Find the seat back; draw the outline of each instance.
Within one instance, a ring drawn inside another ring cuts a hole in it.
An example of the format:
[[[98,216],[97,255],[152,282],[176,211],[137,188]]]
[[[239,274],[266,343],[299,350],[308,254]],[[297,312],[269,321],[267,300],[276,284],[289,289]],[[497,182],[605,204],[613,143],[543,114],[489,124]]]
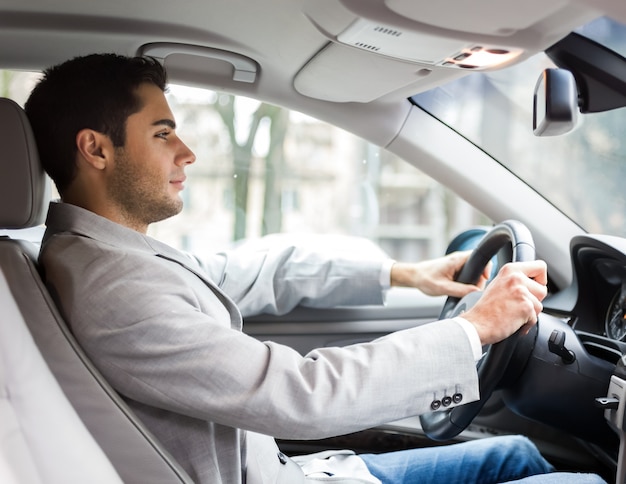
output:
[[[136,417],[126,404],[104,379],[82,351],[63,320],[40,277],[37,266],[38,247],[31,242],[0,235],[0,267],[12,296],[37,347],[58,383],[80,418],[125,483],[192,483],[191,479],[180,466]],[[46,178],[40,165],[31,129],[23,110],[11,100],[0,98],[0,148],[0,229],[23,229],[41,224],[45,215],[46,193]],[[49,413],[42,400],[41,412]],[[48,414],[46,418],[55,419],[54,415]],[[3,303],[0,310],[5,311]]]
[[[0,323],[0,441],[0,464],[0,482],[41,483],[59,484],[80,483],[122,484],[120,477],[84,425],[65,396],[40,354],[13,299],[2,271],[0,271],[0,305],[3,314]]]

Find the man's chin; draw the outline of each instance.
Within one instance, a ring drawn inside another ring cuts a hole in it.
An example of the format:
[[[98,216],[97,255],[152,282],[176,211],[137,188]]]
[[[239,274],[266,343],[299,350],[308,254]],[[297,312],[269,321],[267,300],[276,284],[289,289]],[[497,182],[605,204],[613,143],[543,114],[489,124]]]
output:
[[[181,213],[183,208],[183,204],[182,200],[178,199],[169,204],[161,207],[160,210],[152,210],[152,214],[150,223],[154,223],[162,221],[170,218]]]
[[[184,205],[182,200],[178,199],[175,204],[172,205],[170,213],[164,218],[170,218],[177,215],[181,213]]]

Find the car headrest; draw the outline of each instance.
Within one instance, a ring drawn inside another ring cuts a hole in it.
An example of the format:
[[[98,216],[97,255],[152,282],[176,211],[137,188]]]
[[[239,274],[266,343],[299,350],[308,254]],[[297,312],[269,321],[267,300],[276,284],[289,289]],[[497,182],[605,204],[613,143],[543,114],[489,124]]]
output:
[[[0,98],[0,166],[0,229],[19,229],[32,227],[43,224],[49,198],[49,183],[40,162],[36,145],[30,124],[23,109],[15,102],[6,98]]]

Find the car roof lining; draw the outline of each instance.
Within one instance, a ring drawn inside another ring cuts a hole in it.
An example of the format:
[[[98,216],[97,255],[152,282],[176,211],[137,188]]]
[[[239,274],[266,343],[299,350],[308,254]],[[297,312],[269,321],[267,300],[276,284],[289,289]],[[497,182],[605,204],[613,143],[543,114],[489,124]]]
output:
[[[211,7],[221,12],[219,18],[198,14],[211,10],[206,0],[191,0],[184,10],[168,2],[159,3],[159,8],[146,11],[129,1],[127,5],[94,5],[74,0],[58,0],[49,12],[32,12],[19,0],[5,0],[0,15],[0,67],[27,69],[38,69],[67,59],[69,55],[81,55],[93,52],[113,52],[129,55],[141,53],[144,46],[161,42],[229,52],[234,56],[242,56],[259,65],[254,82],[246,83],[235,80],[228,62],[190,54],[187,47],[180,53],[172,53],[165,61],[171,81],[248,96],[311,115],[349,130],[381,146],[386,146],[398,135],[410,109],[409,97],[467,73],[456,70],[419,65],[364,51],[336,42],[341,29],[359,16],[375,17],[383,13],[383,21],[402,16],[390,8],[402,11],[411,7],[394,1],[364,0],[363,5],[347,0],[305,0],[301,3],[288,0],[257,0],[254,4],[241,0],[212,0]],[[518,26],[533,23],[529,28],[502,37],[530,50],[525,55],[532,55],[542,44],[551,45],[575,27],[603,13],[585,1],[569,0],[566,6],[538,21],[536,11],[524,22],[516,20]],[[475,40],[483,37],[462,31],[467,26],[456,13],[449,19],[430,19],[436,25],[426,26],[429,34],[458,32],[460,38]],[[292,20],[271,24],[272,34],[267,35],[270,14]],[[405,23],[418,30],[425,28],[423,23],[406,16]],[[505,11],[498,8],[498,21],[504,26]],[[17,30],[20,53],[16,54],[13,47]],[[493,0],[481,0],[486,8],[493,7]],[[367,121],[371,116],[379,119],[375,126]],[[364,116],[354,116],[354,110],[363,112]],[[481,9],[481,5],[472,5],[472,9]],[[233,40],[235,30],[240,40]],[[369,83],[361,82],[365,75]],[[626,7],[621,15],[626,18]]]
[[[575,27],[599,14],[578,1],[560,0],[547,12],[525,7],[512,18],[505,12],[516,0],[483,0],[485,15],[464,18],[458,11],[454,16],[439,17],[435,8],[420,4],[419,11],[408,0],[358,0],[307,0],[302,3],[285,0],[259,0],[252,5],[243,1],[219,0],[221,16],[217,18],[200,14],[210,10],[205,0],[193,0],[183,9],[163,3],[147,12],[130,3],[120,10],[69,0],[59,0],[52,11],[45,13],[28,12],[19,0],[6,0],[0,15],[0,39],[7,34],[13,36],[18,29],[23,30],[20,55],[11,54],[10,42],[0,42],[0,55],[6,67],[37,68],[63,60],[71,51],[77,55],[105,51],[133,55],[144,45],[159,42],[178,43],[228,51],[253,59],[271,83],[277,82],[295,94],[336,102],[361,102],[398,97],[424,90],[459,75],[449,69],[411,63],[369,52],[358,55],[353,47],[338,43],[338,34],[358,18],[373,18],[424,34],[457,36],[460,43],[479,41],[519,47],[532,53],[557,41]],[[272,12],[284,11],[287,22],[270,35],[258,36],[256,32],[264,28],[264,18]],[[181,67],[180,80],[185,76],[210,80],[210,76],[203,77],[207,65],[201,64],[195,73],[188,63]],[[473,32],[491,24],[492,35],[480,35]],[[230,86],[219,74],[215,86],[227,90]],[[364,74],[374,81],[370,88],[360,81]],[[47,41],[51,37],[62,46],[57,50]],[[236,41],[231,34],[234,30],[244,41]],[[248,15],[240,15],[244,5]],[[273,9],[263,8],[270,1]],[[429,71],[442,71],[434,76]],[[472,11],[480,9],[474,4]]]

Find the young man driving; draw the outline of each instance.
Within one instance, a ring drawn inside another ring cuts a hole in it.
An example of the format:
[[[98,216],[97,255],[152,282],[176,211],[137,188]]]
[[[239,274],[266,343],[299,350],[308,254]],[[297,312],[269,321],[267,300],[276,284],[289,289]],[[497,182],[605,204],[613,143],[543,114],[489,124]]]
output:
[[[48,69],[26,104],[44,167],[57,186],[62,201],[51,203],[40,258],[48,287],[81,346],[112,385],[197,483],[288,483],[314,481],[392,483],[497,483],[530,477],[528,482],[604,482],[592,475],[557,475],[526,437],[513,436],[380,455],[337,452],[297,458],[297,465],[281,453],[272,438],[316,439],[352,432],[430,411],[433,402],[454,394],[453,407],[479,398],[476,365],[481,345],[496,343],[520,329],[535,324],[546,293],[546,265],[542,261],[508,264],[491,283],[477,304],[460,318],[440,321],[388,335],[376,341],[339,348],[321,348],[303,356],[288,347],[271,342],[261,342],[242,333],[243,316],[261,313],[283,314],[298,305],[314,307],[382,303],[386,287],[399,285],[415,287],[428,294],[460,296],[480,288],[453,282],[453,276],[466,261],[467,253],[418,263],[399,263],[341,258],[289,246],[265,251],[221,253],[202,262],[145,235],[149,225],[181,212],[186,167],[196,161],[193,153],[177,135],[175,120],[165,97],[166,73],[156,60],[104,54],[79,57]]]

